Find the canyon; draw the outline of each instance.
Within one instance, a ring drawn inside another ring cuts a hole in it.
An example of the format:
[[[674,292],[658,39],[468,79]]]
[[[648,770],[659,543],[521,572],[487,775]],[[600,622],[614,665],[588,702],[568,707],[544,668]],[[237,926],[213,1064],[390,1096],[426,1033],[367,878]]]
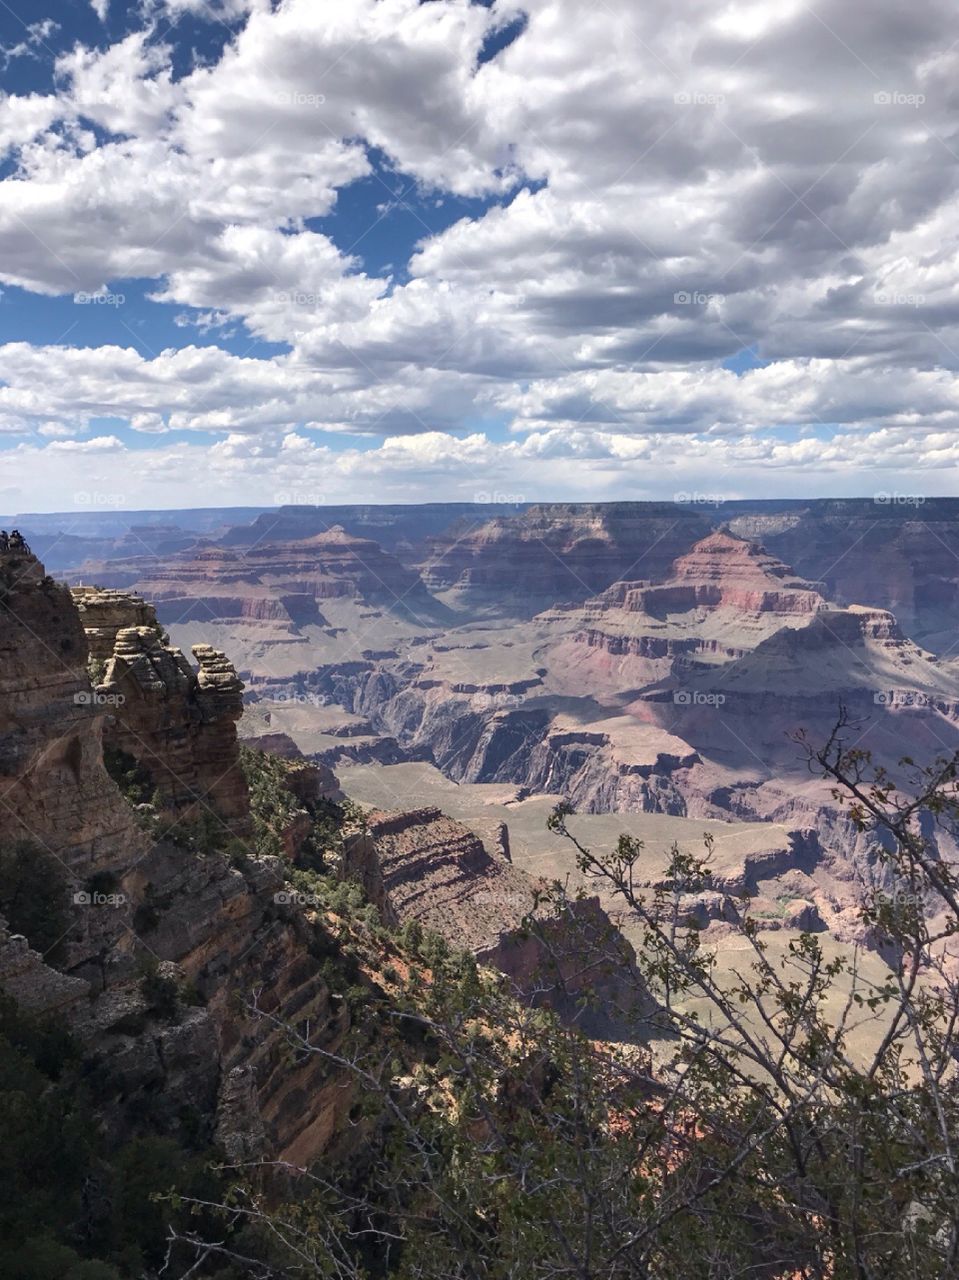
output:
[[[311,867],[343,829],[343,871],[365,881],[371,901],[389,925],[412,922],[439,935],[566,1015],[615,1035],[614,996],[621,978],[597,979],[608,953],[629,969],[634,954],[594,898],[558,914],[534,907],[536,881],[510,863],[504,829],[477,834],[436,810],[370,815],[349,832],[342,811],[343,793],[332,770],[303,756],[291,738],[274,732],[240,743],[243,685],[227,656],[207,645],[193,644],[194,667],[163,631],[152,603],[116,588],[68,587],[54,582],[26,545],[0,552],[0,796],[4,858],[15,855],[65,918],[62,934],[42,952],[0,918],[0,990],[36,1016],[55,1013],[83,1045],[104,1128],[120,1141],[150,1116],[150,1128],[188,1142],[203,1134],[232,1160],[267,1158],[299,1166],[358,1139],[345,1120],[354,1102],[353,1083],[326,1063],[349,1038],[374,1033],[355,1021],[363,1000],[376,1000],[390,951],[366,939],[367,966],[358,970],[342,947],[342,926],[317,897],[290,888],[297,867]],[[305,1029],[317,1051],[289,1060],[289,1025]],[[575,938],[575,961],[551,975],[545,962]],[[608,989],[610,997],[595,1015],[585,1013],[586,987],[591,1001]],[[554,943],[537,942],[537,928]]]
[[[783,929],[782,901],[840,941],[860,938],[855,908],[875,861],[874,852],[809,768],[804,744],[824,743],[842,712],[859,727],[849,737],[890,768],[905,754],[927,761],[956,748],[957,671],[948,628],[959,625],[947,551],[959,504],[943,500],[924,508],[852,500],[847,503],[547,504],[510,511],[464,510],[415,509],[284,508],[160,560],[144,556],[87,564],[78,572],[158,599],[161,620],[184,649],[204,638],[233,656],[246,687],[241,737],[285,732],[307,757],[337,771],[377,810],[404,810],[413,788],[417,805],[450,813],[486,842],[501,828],[519,870],[570,876],[574,860],[544,833],[548,812],[561,799],[575,805],[584,834],[610,848],[616,829],[642,839],[667,818],[692,849],[710,822],[721,826],[725,882],[752,886],[771,931]],[[706,901],[699,904],[715,947],[724,947],[725,925]],[[911,596],[896,586],[897,573],[921,585]],[[369,531],[378,524],[383,546],[346,528]],[[954,856],[950,838],[942,833],[940,853]]]
[[[959,521],[959,504],[942,502],[925,511],[853,501],[847,503],[547,504],[506,509],[435,504],[428,508],[284,508],[219,531],[210,519],[187,545],[176,545],[174,512],[162,527],[169,551],[131,547],[129,532],[111,525],[112,551],[77,563],[67,572],[82,623],[69,643],[89,646],[98,743],[138,763],[170,821],[189,820],[201,803],[232,837],[248,838],[248,810],[237,762],[238,741],[323,772],[323,794],[356,800],[373,814],[366,836],[354,843],[355,871],[386,920],[401,925],[420,909],[429,928],[449,929],[529,988],[531,953],[514,943],[535,885],[558,879],[580,886],[573,851],[546,831],[547,816],[560,800],[574,805],[576,830],[589,845],[609,850],[623,831],[650,847],[643,884],[656,885],[670,844],[694,851],[711,834],[720,888],[754,894],[764,930],[784,940],[809,927],[841,944],[867,940],[856,907],[875,866],[875,850],[808,766],[806,744],[823,743],[843,713],[854,727],[848,738],[891,769],[904,754],[924,762],[959,748],[959,669],[945,640],[959,617],[945,553],[929,552]],[[719,954],[730,934],[716,891],[689,902]],[[621,927],[627,947],[640,941],[602,891],[592,906]],[[112,836],[110,805],[101,807],[87,843],[107,847]],[[907,598],[886,564],[921,584]],[[957,856],[948,833],[933,833],[941,857]],[[289,835],[283,849],[295,861],[296,836]]]
[[[34,1017],[54,1017],[77,1041],[105,1141],[118,1146],[148,1134],[240,1164],[267,1162],[284,1195],[308,1169],[361,1167],[373,1142],[350,1061],[366,1048],[389,1065],[390,1089],[415,1098],[424,1067],[422,1039],[397,1023],[396,1000],[425,998],[435,983],[493,981],[540,1017],[545,1007],[589,1039],[645,1065],[652,1097],[670,1041],[643,977],[649,930],[607,879],[589,873],[581,850],[616,861],[625,835],[637,852],[630,879],[641,896],[668,894],[722,980],[734,981],[743,957],[740,912],[747,909],[769,962],[784,963],[813,935],[827,961],[857,951],[857,980],[878,991],[891,971],[860,908],[881,875],[876,835],[858,826],[808,760],[843,718],[845,739],[886,768],[959,752],[959,665],[935,628],[949,619],[949,592],[914,596],[903,620],[808,554],[799,570],[780,554],[782,527],[763,515],[773,548],[757,537],[756,514],[621,504],[490,513],[384,513],[385,544],[368,535],[376,513],[329,522],[326,512],[263,513],[224,533],[213,523],[188,539],[173,515],[160,527],[169,549],[136,548],[121,527],[59,582],[21,540],[0,552],[0,882],[8,887],[10,858],[51,912],[59,936],[30,936],[36,919],[14,894],[0,911],[0,994]],[[870,1053],[883,1034],[881,1014],[866,1013],[849,1039],[854,1054]],[[940,860],[959,861],[949,824],[928,823],[923,833]],[[710,875],[677,882],[673,865],[706,857]],[[897,522],[903,548],[916,536]]]

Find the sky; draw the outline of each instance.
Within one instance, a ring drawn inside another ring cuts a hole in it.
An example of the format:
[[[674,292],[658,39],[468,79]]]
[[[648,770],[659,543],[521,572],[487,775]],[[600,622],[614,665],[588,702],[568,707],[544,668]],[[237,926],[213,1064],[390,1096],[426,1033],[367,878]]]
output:
[[[953,0],[708,0],[594,0],[2,0],[0,17],[0,512],[361,502],[593,500],[959,494],[959,14]]]

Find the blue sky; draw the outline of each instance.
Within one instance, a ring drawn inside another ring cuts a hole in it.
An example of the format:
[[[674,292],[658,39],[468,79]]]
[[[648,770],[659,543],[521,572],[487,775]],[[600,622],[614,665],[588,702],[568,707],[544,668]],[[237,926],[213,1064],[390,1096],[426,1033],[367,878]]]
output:
[[[681,2],[663,14],[614,0],[600,13],[569,0],[337,0],[16,1],[0,10],[0,509],[262,503],[293,492],[338,501],[653,497],[848,494],[955,491],[957,455],[956,197],[959,141],[954,105],[956,16],[943,0],[866,13],[842,3]]]

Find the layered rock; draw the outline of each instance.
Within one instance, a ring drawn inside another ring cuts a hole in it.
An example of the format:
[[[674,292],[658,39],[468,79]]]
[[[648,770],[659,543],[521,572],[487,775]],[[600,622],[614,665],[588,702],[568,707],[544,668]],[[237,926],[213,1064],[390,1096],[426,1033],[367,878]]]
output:
[[[136,723],[157,751],[199,735],[227,724],[239,705],[239,683],[220,655],[201,651],[199,675],[149,627],[119,628],[105,687],[130,700],[108,703],[89,686],[86,639],[79,612],[68,590],[49,581],[36,558],[19,551],[0,555],[0,840],[22,839],[47,849],[61,865],[71,926],[59,945],[65,959],[57,969],[0,922],[0,989],[34,1011],[57,1013],[86,1046],[85,1070],[108,1134],[121,1141],[148,1114],[154,1131],[217,1137],[225,1150],[304,1162],[318,1156],[340,1129],[353,1095],[318,1053],[290,1061],[283,1021],[300,1022],[317,1046],[335,1052],[351,1024],[351,1014],[314,957],[321,927],[287,904],[280,862],[248,856],[241,868],[212,847],[202,856],[144,834],[104,767],[101,734],[106,711],[121,707],[128,713],[127,742]],[[155,978],[172,990],[188,982],[200,1001],[159,1012],[143,979],[144,965],[158,965]],[[182,707],[196,712],[183,731]]]
[[[68,975],[46,964],[40,953],[30,947],[24,935],[11,934],[0,916],[0,990],[16,1001],[21,1008],[36,1014],[56,1013],[69,1019],[89,992],[89,984],[82,979]]]
[[[475,832],[433,807],[405,812],[375,811],[367,816],[365,830],[350,839],[346,853],[347,867],[360,877],[368,895],[389,923],[403,925],[412,920],[444,937],[452,946],[471,950],[478,960],[507,974],[525,994],[543,999],[562,1014],[575,1017],[592,1030],[608,1029],[638,1009],[633,949],[617,931],[595,897],[571,902],[559,917],[536,905],[536,891],[543,888],[501,856],[491,855]]]
[[[286,590],[263,581],[243,554],[201,543],[176,556],[156,557],[144,554],[84,565],[77,575],[86,579],[93,577],[107,588],[127,589],[136,586],[137,592],[148,594],[163,624],[194,622],[210,624],[223,621],[261,631],[265,637],[276,639],[296,633],[301,625],[326,625],[313,594],[304,590]]]
[[[96,702],[87,673],[87,640],[68,588],[52,583],[35,557],[24,551],[0,551],[0,829],[7,839],[25,839],[45,847],[79,877],[124,866],[133,851],[142,847],[131,813],[104,770],[102,737],[107,706]]]
[[[851,723],[844,740],[873,754],[875,762],[896,772],[902,756],[928,761],[959,749],[959,676],[905,637],[891,613],[866,608],[822,609],[805,627],[781,629],[750,653],[720,669],[691,669],[639,694],[625,709],[633,718],[672,733],[695,749],[700,764],[672,782],[684,796],[689,812],[765,818],[819,828],[827,848],[833,841],[851,856],[860,843],[839,816],[828,785],[811,774],[797,736],[802,732],[813,746],[825,744],[843,711]]]
[[[236,724],[243,712],[243,685],[226,656],[207,645],[193,646],[199,669],[194,671],[179,649],[166,644],[151,607],[138,598],[113,591],[97,593],[87,588],[77,591],[77,602],[84,624],[89,623],[94,655],[102,658],[111,639],[112,647],[93,697],[112,712],[104,733],[104,744],[133,758],[155,787],[161,806],[171,815],[189,820],[211,814],[238,837],[249,833],[249,804],[239,758]]]
[[[819,500],[787,503],[751,502],[728,504],[721,514],[734,532],[758,539],[802,574],[825,583],[829,598],[842,605],[861,604],[893,611],[908,634],[934,651],[949,651],[959,622],[959,502],[953,498],[932,498],[886,491],[871,499]]]
[[[797,578],[788,567],[754,543],[718,531],[697,542],[687,555],[677,558],[665,583],[620,582],[581,606],[545,615],[567,623],[575,621],[578,627],[549,648],[547,659],[551,687],[558,691],[588,693],[604,697],[662,679],[688,658],[720,662],[740,657],[784,625],[802,626],[826,604],[816,585]]]
[[[95,662],[104,664],[113,654],[118,631],[132,627],[159,630],[155,607],[141,598],[123,591],[87,586],[72,587],[73,599],[77,606],[87,639],[90,658]]]
[[[301,541],[326,532],[339,525],[354,537],[374,540],[387,550],[403,557],[428,538],[443,534],[460,520],[486,520],[493,517],[514,515],[524,510],[527,504],[503,502],[484,503],[441,503],[314,506],[310,505],[286,505],[259,516],[248,525],[235,525],[221,540],[223,545],[237,547],[257,545],[265,541]]]
[[[626,590],[616,593],[616,601],[625,611],[652,614],[700,607],[707,609],[731,608],[744,613],[771,613],[789,616],[815,613],[825,604],[818,585],[802,580],[785,564],[756,543],[719,531],[697,542],[690,552],[675,561],[669,581],[661,585],[631,590],[625,583]]]
[[[703,516],[664,503],[625,503],[621,504],[569,505],[551,504],[532,507],[519,516],[462,524],[429,543],[421,571],[428,587],[463,609],[484,609],[527,617],[555,603],[586,598],[607,589],[612,583],[643,576],[656,581],[665,576],[674,559],[710,530]]]
[[[340,804],[346,799],[333,772],[325,763],[306,759],[292,739],[282,733],[273,733],[243,739],[243,748],[262,753],[272,758],[280,786],[291,795],[294,804],[279,823],[275,815],[269,819],[270,831],[281,843],[285,857],[293,864],[308,861],[313,852],[313,836],[318,815],[329,811],[329,806]]]
[[[277,639],[307,626],[328,626],[322,611],[322,601],[351,599],[406,615],[434,617],[443,611],[427,591],[418,575],[370,539],[356,537],[337,526],[300,541],[267,540],[243,550],[207,544],[162,559],[145,556],[84,566],[83,574],[113,588],[132,586],[155,602],[160,620],[165,624],[225,622],[259,628],[265,637]]]

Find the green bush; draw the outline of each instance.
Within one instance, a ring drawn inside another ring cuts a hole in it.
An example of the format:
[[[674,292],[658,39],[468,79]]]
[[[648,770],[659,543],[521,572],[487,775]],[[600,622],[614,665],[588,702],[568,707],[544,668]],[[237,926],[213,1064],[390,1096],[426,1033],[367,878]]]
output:
[[[146,1133],[114,1149],[107,1144],[79,1048],[53,1019],[26,1015],[11,999],[0,995],[0,1275],[21,1280],[111,1280],[156,1273],[164,1258],[168,1222],[193,1229],[199,1221],[175,1201],[178,1193],[211,1200],[223,1191],[222,1179],[210,1171],[212,1152],[187,1149],[172,1139]]]
[[[119,748],[107,745],[104,749],[104,766],[130,804],[137,805],[150,803],[154,797],[155,785],[148,771],[135,757]]]
[[[62,863],[44,848],[28,841],[19,841],[10,846],[0,847],[0,912],[6,919],[12,933],[23,934],[40,954],[54,953],[70,928],[67,884]]]

